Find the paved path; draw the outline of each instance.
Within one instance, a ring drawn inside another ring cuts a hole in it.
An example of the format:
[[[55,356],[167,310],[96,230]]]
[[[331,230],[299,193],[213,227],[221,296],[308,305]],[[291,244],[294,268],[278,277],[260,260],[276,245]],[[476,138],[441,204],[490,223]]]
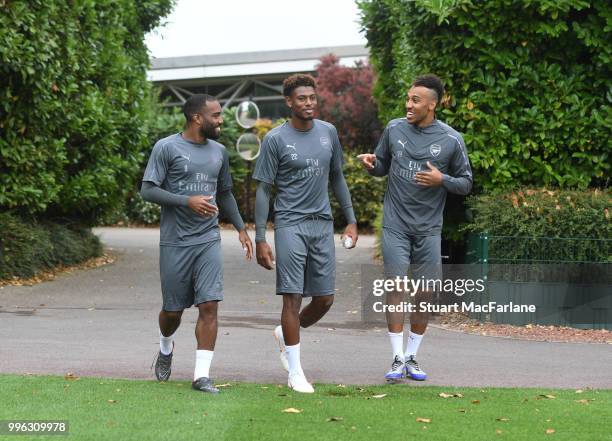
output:
[[[116,263],[104,267],[60,276],[56,280],[29,287],[3,287],[0,294],[0,372],[11,373],[64,374],[70,371],[80,376],[101,376],[131,378],[152,378],[150,363],[158,347],[156,321],[161,297],[158,272],[158,229],[99,228],[95,231],[118,256]],[[501,386],[581,388],[612,388],[612,349],[611,345],[531,342],[463,334],[430,327],[419,352],[419,360],[430,376],[427,384],[463,386]],[[220,331],[211,375],[225,380],[282,383],[286,378],[280,366],[272,330],[279,320],[280,300],[274,294],[274,274],[244,260],[236,235],[233,231],[222,231],[225,266],[225,299],[220,309]],[[371,262],[373,236],[360,238],[359,248],[350,251],[337,247],[337,299],[331,311],[320,324],[302,332],[303,367],[309,378],[316,382],[355,384],[379,384],[390,360],[389,345],[384,328],[360,323],[360,266]],[[173,379],[191,379],[195,352],[193,331],[197,314],[193,308],[185,312],[183,323],[178,332],[173,373]]]

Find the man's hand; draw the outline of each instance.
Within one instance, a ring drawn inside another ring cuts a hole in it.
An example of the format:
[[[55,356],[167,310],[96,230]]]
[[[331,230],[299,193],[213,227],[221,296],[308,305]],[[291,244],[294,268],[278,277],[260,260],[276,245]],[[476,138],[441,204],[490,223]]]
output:
[[[358,233],[357,224],[355,223],[353,224],[349,224],[347,225],[341,238],[342,238],[343,241],[348,235],[352,238],[353,244],[350,248],[354,248],[356,246],[358,238]]]
[[[246,257],[247,261],[252,259],[253,249],[252,243],[246,229],[244,229],[239,231],[239,240],[242,245],[243,250],[247,251],[246,252]]]
[[[434,166],[428,161],[427,165],[431,171],[425,172],[420,172],[416,173],[415,179],[417,183],[423,186],[428,187],[436,187],[442,185],[443,179],[443,174]]]
[[[208,202],[210,200],[214,197],[212,196],[197,195],[195,196],[190,196],[188,200],[188,205],[191,210],[200,215],[204,217],[210,217],[215,215],[218,211],[218,207]]]
[[[256,242],[256,256],[258,264],[267,269],[270,270],[273,268],[274,260],[274,256],[271,249],[270,245],[266,242]]]
[[[376,155],[374,154],[361,154],[356,157],[362,162],[362,163],[364,167],[368,170],[372,170],[375,166],[376,160]]]

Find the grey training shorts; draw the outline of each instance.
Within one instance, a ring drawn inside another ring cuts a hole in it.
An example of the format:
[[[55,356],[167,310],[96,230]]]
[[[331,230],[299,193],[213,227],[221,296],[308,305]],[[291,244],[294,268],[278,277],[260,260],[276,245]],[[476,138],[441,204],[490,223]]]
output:
[[[183,247],[167,246],[160,246],[160,274],[163,302],[163,311],[181,311],[186,308],[206,302],[223,300],[223,267],[220,240],[214,240],[207,243]]]
[[[441,279],[442,275],[441,266],[441,236],[437,235],[433,236],[417,236],[398,232],[388,228],[382,228],[382,248],[384,264],[385,277],[389,278],[398,276],[403,277],[407,275],[409,267],[414,279],[424,277],[427,279]]]
[[[335,251],[333,229],[333,222],[325,219],[307,219],[295,225],[280,227],[275,230],[276,274],[276,294],[299,294],[307,296],[333,295],[335,286]]]

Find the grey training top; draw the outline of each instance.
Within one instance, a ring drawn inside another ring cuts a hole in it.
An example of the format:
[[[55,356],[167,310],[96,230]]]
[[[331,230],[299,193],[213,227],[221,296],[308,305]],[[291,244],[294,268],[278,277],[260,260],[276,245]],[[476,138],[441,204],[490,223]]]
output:
[[[300,131],[294,128],[287,122],[271,130],[264,138],[253,176],[258,181],[276,185],[277,193],[274,206],[275,212],[275,227],[294,225],[309,216],[315,215],[321,218],[332,220],[332,216],[328,193],[328,184],[330,176],[342,176],[343,155],[335,127],[327,122],[315,119],[312,128],[307,131]],[[349,195],[346,188],[346,203],[342,204],[349,222],[355,222]]]
[[[465,145],[461,135],[449,126],[437,120],[427,127],[421,128],[408,123],[406,118],[392,120],[385,129],[375,150],[376,158],[375,168],[369,172],[375,176],[389,175],[383,210],[383,227],[419,236],[441,235],[443,213],[447,192],[464,195],[470,192],[472,185],[472,173]],[[415,181],[416,172],[428,171],[427,161],[439,169],[443,176],[442,187],[424,187]]]
[[[188,196],[177,195],[169,192],[149,181],[144,181],[142,185],[140,193],[143,199],[160,205],[181,206],[188,206]],[[244,223],[240,215],[236,201],[230,189],[222,192],[218,192],[216,197],[218,209],[232,224],[238,232],[245,228]]]
[[[206,218],[195,213],[186,204],[187,197],[197,195],[213,195],[210,203],[216,205],[216,194],[231,189],[232,183],[229,167],[229,156],[224,146],[211,139],[200,145],[184,139],[180,133],[162,139],[155,144],[144,174],[143,181],[148,181],[174,194],[186,196],[184,206],[162,205],[160,228],[160,245],[179,246],[187,246],[205,243],[220,238],[217,216]]]

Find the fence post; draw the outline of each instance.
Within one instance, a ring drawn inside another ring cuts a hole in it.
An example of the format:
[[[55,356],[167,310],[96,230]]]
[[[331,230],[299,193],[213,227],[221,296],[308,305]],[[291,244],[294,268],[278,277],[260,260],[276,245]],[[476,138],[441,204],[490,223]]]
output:
[[[485,283],[485,290],[483,293],[483,297],[484,303],[488,303],[490,299],[489,289],[488,284],[489,244],[489,238],[488,233],[484,233],[480,235],[480,243],[481,257],[480,261],[481,269],[481,276]],[[487,317],[487,313],[481,312],[479,314],[479,320],[481,323],[485,321]]]

